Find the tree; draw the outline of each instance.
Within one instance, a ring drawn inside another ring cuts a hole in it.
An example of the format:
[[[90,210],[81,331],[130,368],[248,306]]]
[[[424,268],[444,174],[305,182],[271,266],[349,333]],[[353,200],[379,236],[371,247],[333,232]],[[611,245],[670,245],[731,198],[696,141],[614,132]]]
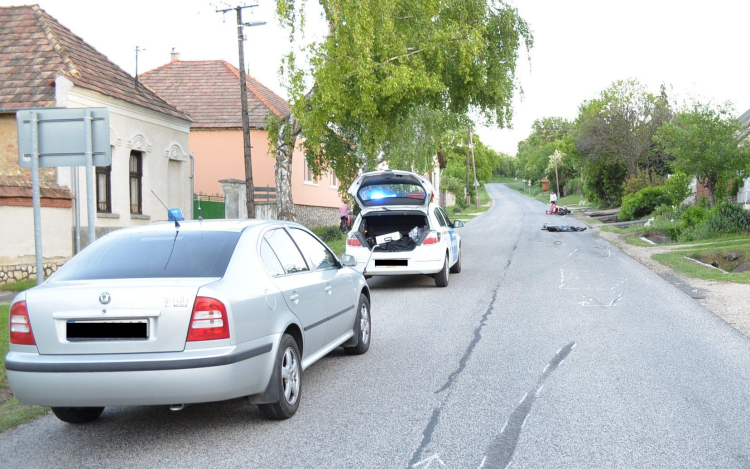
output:
[[[550,174],[548,171],[549,157],[556,149],[566,154],[575,148],[569,144],[574,127],[571,122],[559,117],[547,117],[535,121],[532,126],[532,131],[528,138],[518,143],[518,161],[519,171],[523,177],[537,181]]]
[[[282,70],[292,109],[290,118],[269,125],[269,135],[276,157],[276,177],[279,218],[294,219],[290,182],[292,153],[299,136],[304,136],[305,156],[316,174],[332,167],[343,184],[352,179],[359,168],[373,168],[377,162],[395,158],[405,166],[419,162],[424,152],[412,152],[413,160],[405,161],[406,155],[392,151],[400,145],[395,135],[416,122],[424,123],[429,109],[443,116],[462,115],[474,109],[487,121],[502,126],[508,125],[512,117],[511,102],[516,89],[515,69],[519,49],[523,43],[531,48],[532,36],[528,26],[514,8],[496,0],[367,0],[336,2],[329,0],[319,0],[329,27],[328,37],[305,48],[304,54],[289,53],[283,61]],[[304,0],[277,0],[277,15],[281,23],[289,28],[292,39],[298,36],[304,24]],[[425,140],[436,141],[428,126],[408,128],[413,135],[431,133]],[[301,56],[306,54],[309,67],[300,66]]]
[[[588,178],[597,179],[586,185],[595,191],[592,195],[594,199],[610,204],[618,204],[623,190],[616,187],[622,185],[626,177],[636,175],[640,169],[645,169],[650,176],[653,172],[664,175],[668,170],[668,159],[666,154],[654,144],[653,137],[662,124],[671,118],[672,113],[664,86],[659,95],[653,95],[635,79],[614,82],[600,94],[599,98],[582,103],[576,123],[576,147],[581,154]],[[603,174],[597,171],[613,171],[609,174]]]
[[[443,179],[462,181],[461,188],[465,187],[466,163],[466,156],[467,152],[466,141],[467,134],[465,129],[455,129],[446,135],[442,143],[446,166],[442,174]],[[492,179],[493,171],[500,164],[502,155],[486,146],[482,143],[478,135],[473,134],[472,139],[474,154],[474,163],[476,167],[476,177],[479,182],[487,182]],[[475,197],[473,183],[470,188],[470,198]],[[464,193],[462,188],[456,196],[461,200]],[[446,183],[444,189],[456,190]],[[471,176],[473,182],[473,170]]]
[[[674,157],[673,168],[687,174],[694,174],[700,183],[708,189],[711,206],[715,205],[717,193],[724,194],[730,179],[740,177],[750,161],[750,146],[741,145],[738,139],[741,129],[730,103],[719,106],[696,102],[681,111],[672,122],[665,124],[656,135],[655,139],[666,153]]]

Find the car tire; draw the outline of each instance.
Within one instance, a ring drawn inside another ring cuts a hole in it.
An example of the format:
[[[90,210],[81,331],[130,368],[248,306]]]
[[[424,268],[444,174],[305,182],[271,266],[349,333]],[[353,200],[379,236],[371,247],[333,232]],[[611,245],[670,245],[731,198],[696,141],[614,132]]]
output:
[[[83,424],[92,422],[99,418],[105,407],[52,407],[52,411],[58,419],[64,422],[72,424]]]
[[[462,255],[460,247],[459,248],[458,258],[456,262],[450,269],[450,273],[455,274],[457,274],[461,272],[461,263]]]
[[[450,273],[449,264],[449,258],[447,252],[446,254],[443,268],[440,272],[436,274],[435,279],[435,283],[437,287],[447,287],[449,283],[449,271]]]
[[[302,371],[298,344],[290,334],[283,334],[277,352],[275,366],[278,373],[278,401],[270,403],[258,405],[261,414],[266,418],[272,420],[284,420],[294,416],[300,404],[302,387],[301,378]]]
[[[366,353],[369,349],[371,338],[371,317],[370,304],[367,298],[364,294],[360,294],[358,309],[354,324],[355,330],[358,335],[358,341],[356,346],[350,347],[344,347],[345,353],[349,355],[360,355]]]

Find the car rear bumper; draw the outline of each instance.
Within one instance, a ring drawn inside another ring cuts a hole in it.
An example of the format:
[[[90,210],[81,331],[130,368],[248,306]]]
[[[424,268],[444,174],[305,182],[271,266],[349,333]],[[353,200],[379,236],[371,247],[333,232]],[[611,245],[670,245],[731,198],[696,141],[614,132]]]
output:
[[[444,263],[443,255],[434,259],[408,258],[404,256],[399,256],[398,253],[384,253],[382,254],[374,254],[368,265],[367,261],[369,256],[362,259],[358,258],[356,270],[364,273],[366,269],[366,276],[416,275],[422,274],[427,275],[436,274],[442,270]],[[406,266],[376,266],[377,260],[391,260],[393,259],[404,259],[408,262]]]
[[[240,349],[236,346],[168,353],[90,355],[41,355],[34,353],[10,352],[6,357],[7,378],[14,394],[22,403],[48,406],[72,407],[83,406],[156,405],[183,404],[216,401],[261,393],[266,389],[272,373],[279,336],[273,335],[254,341]]]

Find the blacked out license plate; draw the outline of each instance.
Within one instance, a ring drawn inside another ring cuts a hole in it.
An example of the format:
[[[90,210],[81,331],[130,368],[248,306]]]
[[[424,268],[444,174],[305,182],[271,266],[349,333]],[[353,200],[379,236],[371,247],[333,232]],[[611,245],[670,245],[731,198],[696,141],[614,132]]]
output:
[[[142,320],[122,320],[100,321],[87,321],[69,320],[66,325],[67,339],[70,341],[97,341],[120,340],[144,340],[148,339],[148,321],[144,319]]]

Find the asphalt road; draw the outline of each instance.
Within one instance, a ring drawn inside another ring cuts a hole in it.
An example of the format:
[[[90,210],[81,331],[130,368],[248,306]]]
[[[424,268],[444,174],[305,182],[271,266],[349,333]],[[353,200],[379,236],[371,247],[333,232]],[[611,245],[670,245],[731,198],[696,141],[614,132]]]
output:
[[[428,277],[371,279],[373,302],[373,343],[367,355],[352,358],[336,351],[304,372],[301,408],[293,419],[279,423],[264,421],[257,410],[242,400],[191,406],[176,414],[162,407],[109,408],[96,423],[84,426],[67,426],[50,415],[0,435],[0,467],[177,467],[388,468],[392,467],[503,468],[568,468],[655,467],[750,468],[750,341],[669,283],[593,233],[549,233],[540,229],[544,221],[575,223],[572,219],[544,215],[544,206],[501,185],[490,185],[495,207],[463,228],[463,273],[451,276],[449,288],[437,289]]]

